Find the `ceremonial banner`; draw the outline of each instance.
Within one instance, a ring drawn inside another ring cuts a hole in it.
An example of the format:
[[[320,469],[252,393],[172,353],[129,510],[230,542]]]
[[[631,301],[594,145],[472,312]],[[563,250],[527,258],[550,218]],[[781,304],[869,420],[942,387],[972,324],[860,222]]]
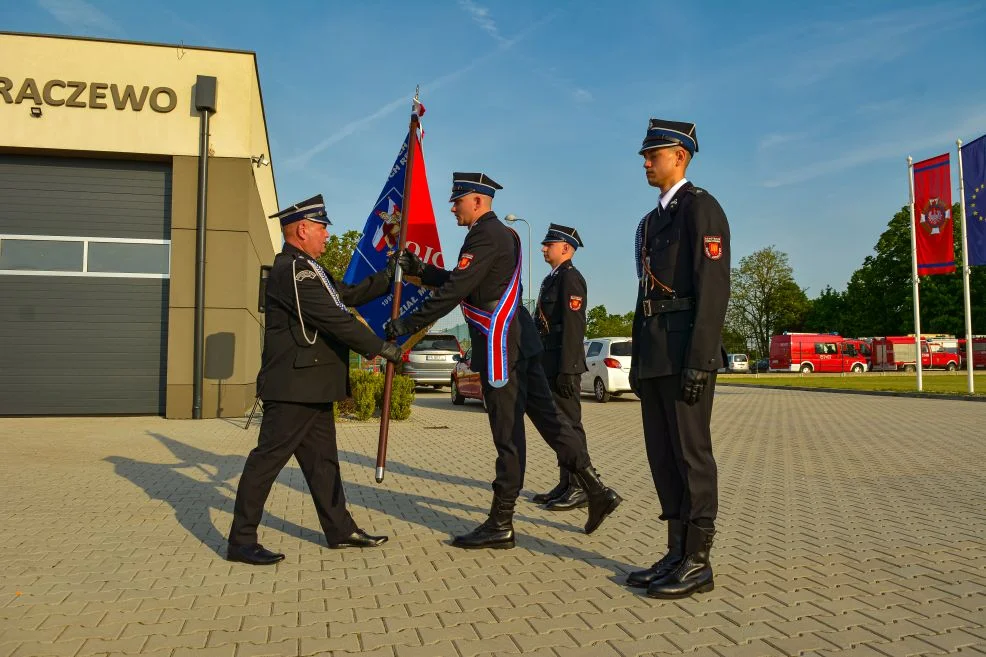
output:
[[[950,162],[948,153],[913,164],[914,188],[915,233],[917,252],[918,275],[946,274],[953,273],[955,269],[950,172]]]
[[[396,250],[403,216],[409,218],[407,229],[407,249],[416,254],[427,264],[444,267],[443,258],[426,176],[425,164],[419,140],[414,140],[415,153],[412,161],[413,170],[408,200],[403,198],[408,159],[408,140],[406,137],[382,191],[367,220],[361,237],[343,279],[346,284],[355,284],[367,276],[386,267],[389,254]],[[356,308],[358,313],[378,336],[385,338],[383,326],[390,317],[394,294],[390,293]],[[416,311],[430,295],[430,291],[404,280],[402,291],[400,315],[405,316]],[[402,345],[412,336],[403,336],[396,341]]]
[[[968,265],[986,265],[986,135],[985,135],[961,147],[962,171],[965,192],[966,234],[968,249]]]

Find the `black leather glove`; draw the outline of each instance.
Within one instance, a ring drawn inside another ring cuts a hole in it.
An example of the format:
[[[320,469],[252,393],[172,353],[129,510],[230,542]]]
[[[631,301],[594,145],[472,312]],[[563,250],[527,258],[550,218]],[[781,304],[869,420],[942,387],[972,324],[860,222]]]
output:
[[[686,368],[682,370],[682,389],[683,401],[689,405],[694,405],[700,400],[708,383],[710,373],[708,371]]]
[[[384,325],[385,333],[388,339],[394,339],[412,333],[413,331],[405,319],[399,317],[396,319],[388,320]]]
[[[632,365],[629,374],[629,384],[633,393],[639,397],[639,376],[637,370]]]
[[[425,269],[425,263],[417,255],[406,249],[399,254],[398,260],[404,275],[406,275],[420,278],[423,274]]]
[[[384,342],[379,354],[381,356],[387,360],[395,364],[400,362],[402,358],[402,349],[397,344],[390,342]]]
[[[398,262],[397,252],[396,251],[390,255],[386,268],[387,275],[390,281],[394,280],[396,269]]]
[[[570,398],[579,394],[579,383],[580,375],[561,373],[556,376],[556,386],[559,394],[564,398]]]

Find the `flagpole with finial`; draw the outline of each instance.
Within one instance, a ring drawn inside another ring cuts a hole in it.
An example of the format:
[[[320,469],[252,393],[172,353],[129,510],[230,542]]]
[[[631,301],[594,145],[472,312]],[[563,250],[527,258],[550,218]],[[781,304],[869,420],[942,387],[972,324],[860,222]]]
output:
[[[398,255],[406,246],[410,205],[409,198],[411,188],[413,168],[412,164],[418,141],[419,115],[419,86],[416,86],[409,126],[407,161],[405,168],[405,177],[403,189],[400,228],[397,249]],[[386,366],[382,399],[381,417],[378,440],[375,476],[376,483],[382,483],[385,474],[393,380],[395,375],[395,364],[388,361]],[[395,270],[391,319],[397,319],[400,314],[403,273],[399,263]]]
[[[959,138],[956,142],[958,153],[958,165],[960,188],[960,218],[962,257],[963,293],[964,305],[966,341],[967,387],[969,394],[974,394],[975,389],[974,380],[973,340],[971,316],[970,277],[971,269],[969,262],[967,229],[966,222],[965,191],[963,171],[962,148],[962,142]]]

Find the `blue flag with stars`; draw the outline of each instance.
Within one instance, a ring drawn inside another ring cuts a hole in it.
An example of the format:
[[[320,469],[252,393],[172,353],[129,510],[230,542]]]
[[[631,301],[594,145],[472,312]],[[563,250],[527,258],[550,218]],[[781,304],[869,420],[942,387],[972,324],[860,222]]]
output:
[[[986,265],[986,134],[977,139],[961,147],[965,201],[966,225],[968,249],[968,261],[970,265]]]

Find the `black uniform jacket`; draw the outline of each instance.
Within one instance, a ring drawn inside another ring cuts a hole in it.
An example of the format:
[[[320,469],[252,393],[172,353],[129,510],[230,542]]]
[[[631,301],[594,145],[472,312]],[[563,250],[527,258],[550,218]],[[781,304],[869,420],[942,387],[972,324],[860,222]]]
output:
[[[258,396],[265,401],[286,401],[300,403],[324,403],[343,399],[349,395],[349,348],[368,357],[379,353],[384,341],[348,312],[339,307],[308,262],[308,256],[292,245],[285,244],[281,253],[276,256],[267,282],[266,293],[266,324],[261,369],[257,379]],[[359,305],[387,293],[391,285],[385,269],[352,286],[338,283],[326,272],[344,304],[348,306]],[[307,339],[303,335],[298,312],[299,301]]]
[[[634,318],[632,351],[633,365],[640,379],[676,374],[684,368],[713,371],[723,366],[725,354],[722,348],[721,337],[730,291],[730,238],[728,222],[723,210],[714,197],[704,190],[686,182],[660,214],[656,209],[648,215],[645,242],[648,249],[650,268],[655,277],[673,290],[678,299],[694,299],[694,308],[644,317],[644,299],[661,300],[673,296],[662,289],[638,286],[638,295]]]
[[[509,284],[517,264],[520,248],[512,230],[503,224],[493,212],[487,212],[471,226],[460,250],[455,269],[449,271],[428,264],[421,278],[424,285],[437,288],[419,310],[408,318],[411,329],[418,330],[447,314],[463,300],[486,311],[492,311]],[[520,304],[513,318],[508,336],[508,362],[513,363],[519,359],[537,355],[541,350],[541,343],[531,315],[525,307]],[[472,344],[472,369],[486,375],[487,339],[476,327],[469,325]]]
[[[539,295],[536,321],[545,351],[542,356],[543,367],[549,379],[560,373],[577,375],[587,371],[584,353],[584,340],[586,325],[587,286],[584,278],[569,259],[559,265],[555,271],[544,279]]]

